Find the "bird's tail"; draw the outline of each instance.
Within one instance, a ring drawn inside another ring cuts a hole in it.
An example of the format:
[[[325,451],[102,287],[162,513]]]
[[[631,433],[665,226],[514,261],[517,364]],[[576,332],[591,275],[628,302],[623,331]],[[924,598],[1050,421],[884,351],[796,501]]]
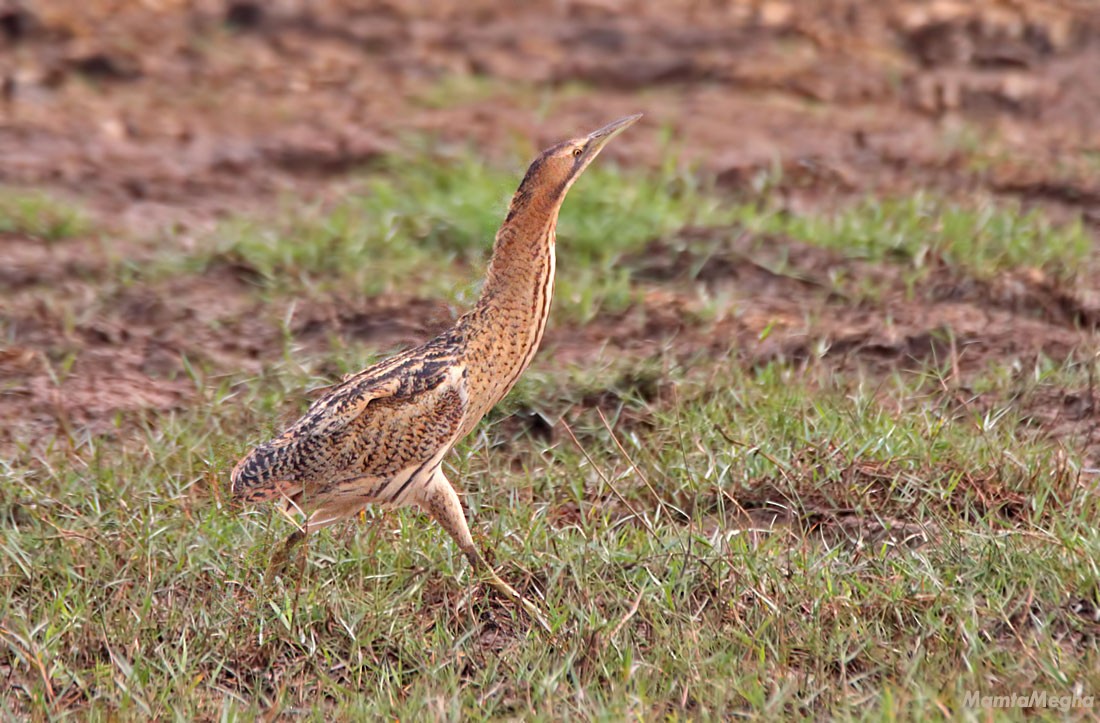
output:
[[[246,502],[260,502],[278,498],[285,499],[292,499],[303,491],[300,482],[287,478],[293,476],[287,473],[291,460],[292,450],[278,438],[255,448],[237,463],[230,476],[233,498]]]

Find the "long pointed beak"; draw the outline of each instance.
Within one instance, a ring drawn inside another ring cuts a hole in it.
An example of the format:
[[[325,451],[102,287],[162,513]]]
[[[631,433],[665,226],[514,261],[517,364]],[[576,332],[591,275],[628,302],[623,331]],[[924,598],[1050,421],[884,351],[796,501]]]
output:
[[[636,114],[615,121],[589,134],[586,149],[588,153],[593,155],[601,149],[609,140],[641,118],[643,114]]]
[[[636,114],[615,121],[589,134],[585,139],[583,154],[574,163],[568,184],[573,182],[599,154],[603,147],[615,136],[641,118],[643,114]]]

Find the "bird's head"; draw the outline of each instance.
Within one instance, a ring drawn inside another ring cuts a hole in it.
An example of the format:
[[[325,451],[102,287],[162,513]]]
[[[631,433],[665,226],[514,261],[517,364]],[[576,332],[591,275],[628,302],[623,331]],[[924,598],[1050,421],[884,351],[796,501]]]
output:
[[[589,134],[565,141],[543,151],[531,164],[513,200],[511,217],[515,211],[534,202],[555,206],[560,204],[569,188],[612,138],[639,119],[641,113],[617,120]]]

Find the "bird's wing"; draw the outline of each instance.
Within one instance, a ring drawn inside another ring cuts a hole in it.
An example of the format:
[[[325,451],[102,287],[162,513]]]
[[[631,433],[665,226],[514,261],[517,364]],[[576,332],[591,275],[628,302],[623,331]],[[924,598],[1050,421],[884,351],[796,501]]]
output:
[[[401,471],[424,463],[454,441],[466,408],[465,367],[447,361],[410,357],[397,357],[346,379],[311,405],[305,414],[281,435],[255,448],[237,464],[231,476],[233,495],[252,502],[295,494],[308,485],[323,489],[325,483],[352,477],[386,479]]]

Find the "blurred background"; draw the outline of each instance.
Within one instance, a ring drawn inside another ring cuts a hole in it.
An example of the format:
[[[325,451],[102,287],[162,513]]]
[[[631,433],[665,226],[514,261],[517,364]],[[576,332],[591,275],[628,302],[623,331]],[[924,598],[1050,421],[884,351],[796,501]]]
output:
[[[646,112],[646,128],[622,139],[610,153],[630,165],[659,166],[673,147],[680,162],[693,163],[731,190],[751,192],[754,180],[767,176],[795,209],[833,204],[868,193],[900,193],[930,187],[949,194],[982,191],[1095,218],[1098,111],[1098,21],[1093,2],[1012,0],[864,2],[849,0],[755,0],[644,2],[612,0],[526,2],[514,5],[486,2],[193,1],[89,2],[4,2],[0,11],[0,77],[3,81],[2,183],[47,185],[80,197],[125,223],[232,212],[264,204],[282,189],[308,196],[417,134],[471,145],[488,158],[526,152],[624,114]]]

